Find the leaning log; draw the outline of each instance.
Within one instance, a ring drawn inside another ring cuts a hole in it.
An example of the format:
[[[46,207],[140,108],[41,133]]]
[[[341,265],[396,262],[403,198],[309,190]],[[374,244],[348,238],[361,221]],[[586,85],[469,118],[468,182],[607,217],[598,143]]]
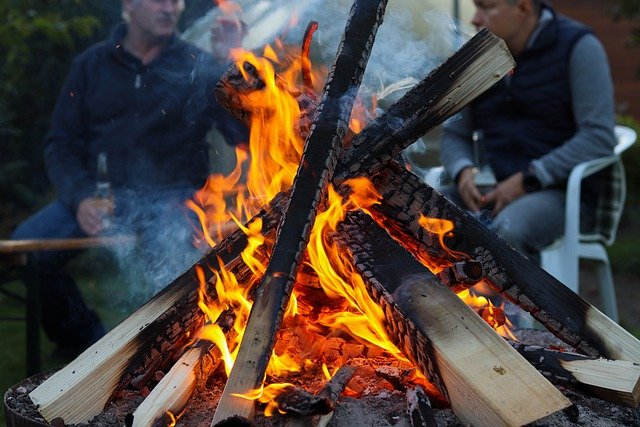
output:
[[[453,411],[465,425],[525,425],[572,405],[569,401],[470,308],[425,267],[362,212],[351,212],[339,226],[335,241],[352,255],[353,263],[363,278],[371,295],[383,308],[388,335],[403,352],[440,391],[449,400]]]
[[[161,292],[77,358],[44,382],[30,394],[45,419],[50,420],[60,416],[70,423],[84,422],[101,411],[114,393],[130,384],[133,379],[149,375],[166,362],[167,356],[182,348],[186,335],[191,335],[202,325],[203,317],[197,306],[198,294],[197,268],[204,270],[207,282],[213,277],[220,263],[242,279],[243,273],[232,270],[244,266],[246,278],[248,270],[239,256],[247,245],[247,237],[241,230],[237,230],[206,254],[194,265],[178,277]],[[371,138],[385,140],[390,154],[396,144],[405,147],[413,142],[412,137],[427,132],[434,123],[439,124],[447,118],[440,109],[425,110],[418,116],[412,116],[409,109],[411,105],[419,105],[421,100],[444,99],[461,110],[466,104],[464,99],[458,99],[455,94],[473,87],[475,97],[497,81],[513,67],[513,61],[504,46],[504,42],[484,30],[477,34],[450,58],[433,71],[419,84],[420,90],[411,91],[396,102],[398,114],[405,114],[398,119],[386,113],[375,122],[381,133],[369,132]],[[261,221],[263,234],[273,233],[287,205],[287,193],[281,193],[248,222]],[[475,74],[484,77],[479,84],[475,78],[472,85],[465,68],[474,64],[469,55],[486,65]],[[340,162],[335,175],[346,177],[368,174],[365,169],[350,170],[347,164]],[[375,142],[378,149],[376,156],[381,162],[392,156],[383,152],[381,143]],[[386,137],[384,129],[397,131],[398,141]],[[411,130],[403,132],[390,124],[399,123]],[[365,151],[359,160],[363,163],[370,154]],[[428,101],[427,106],[436,107],[442,103]],[[208,285],[208,293],[215,297],[215,289]],[[487,65],[485,58],[495,58]],[[476,50],[482,51],[481,57],[475,54]],[[334,179],[334,184],[339,184],[340,180]],[[449,76],[446,86],[442,83]],[[430,81],[441,82],[434,85]],[[362,143],[354,143],[354,148]],[[437,91],[444,90],[444,95]]]
[[[586,387],[595,395],[614,404],[623,405],[635,408],[640,404],[640,365],[632,362],[599,358],[591,358],[584,355],[510,341],[510,345],[516,349],[519,353],[541,372],[566,380],[574,381]]]
[[[326,197],[328,186],[333,174],[344,136],[347,130],[352,108],[372,49],[376,34],[384,16],[387,0],[354,0],[332,70],[326,81],[321,103],[310,133],[306,139],[303,153],[292,187],[287,209],[278,229],[276,240],[264,277],[258,286],[253,305],[237,356],[212,420],[212,426],[236,415],[252,420],[254,412],[254,401],[239,397],[261,386],[275,341],[275,337],[290,297],[296,275],[320,205]]]
[[[391,161],[379,173],[372,177],[372,182],[383,197],[381,204],[372,207],[376,220],[392,233],[394,237],[418,257],[439,258],[449,262],[456,260],[452,253],[462,253],[471,258],[482,262],[488,283],[505,298],[519,305],[559,338],[583,353],[593,356],[640,363],[640,341],[522,254],[491,230],[443,196],[397,162]],[[438,243],[438,236],[425,230],[419,223],[421,216],[451,220],[454,224],[453,233],[444,240],[448,250]]]
[[[157,425],[159,420],[163,420],[168,412],[174,415],[178,415],[182,412],[196,387],[197,382],[210,373],[214,362],[210,354],[212,344],[207,342],[200,342],[199,344],[188,349],[158,383],[133,413],[132,427],[151,427]],[[159,423],[164,426],[170,423]]]

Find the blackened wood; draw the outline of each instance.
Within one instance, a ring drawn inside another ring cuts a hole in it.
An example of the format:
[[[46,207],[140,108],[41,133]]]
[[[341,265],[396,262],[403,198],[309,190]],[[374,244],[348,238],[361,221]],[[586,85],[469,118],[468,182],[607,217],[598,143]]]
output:
[[[355,367],[348,365],[346,365],[341,367],[325,386],[320,391],[318,395],[328,401],[332,409],[333,410],[339,397],[344,390],[356,371]]]
[[[458,293],[473,286],[484,278],[484,270],[481,262],[473,260],[467,260],[463,261],[458,261],[440,271],[437,275],[443,283],[454,292]]]
[[[352,254],[353,264],[362,277],[372,298],[382,306],[386,322],[385,326],[391,339],[415,365],[442,393],[450,402],[454,413],[467,425],[525,425],[568,406],[570,402],[474,312],[435,276],[363,212],[351,212],[340,225],[334,239],[342,248]]]
[[[251,419],[254,412],[254,402],[239,396],[259,387],[262,383],[274,343],[276,333],[288,302],[295,277],[321,202],[325,199],[328,185],[333,175],[342,140],[347,130],[352,107],[370,55],[378,28],[384,15],[387,0],[356,0],[351,10],[333,67],[326,81],[322,100],[310,133],[306,140],[300,164],[293,183],[288,206],[277,231],[275,244],[264,277],[259,285],[239,350],[214,416],[212,425],[236,415]]]
[[[427,132],[463,108],[476,97],[499,81],[515,64],[503,41],[484,28],[395,103],[382,115],[371,122],[351,140],[352,147],[341,158],[335,175],[335,179],[343,179],[360,173],[364,169],[370,174],[376,172],[388,161],[394,158],[405,148]]]
[[[320,396],[311,393],[302,388],[292,386],[279,395],[275,398],[279,410],[293,416],[310,416],[329,413],[334,409],[328,405],[328,401]]]
[[[286,427],[315,427],[326,426],[331,419],[339,398],[341,394],[346,387],[356,371],[355,367],[348,365],[343,365],[336,373],[315,396],[323,402],[324,407],[329,408],[323,412],[317,412],[314,414],[310,412],[308,416],[300,416],[290,417],[286,423]]]
[[[509,341],[510,345],[514,348],[535,367],[540,371],[561,379],[573,381],[583,385],[594,394],[602,399],[616,404],[628,406],[634,408],[638,407],[640,399],[640,365],[631,362],[589,357],[584,355],[525,344],[519,342]]]
[[[429,398],[428,398],[421,386],[413,386],[406,391],[407,411],[412,427],[437,427],[437,422],[434,415]]]
[[[512,301],[528,312],[559,338],[585,354],[640,363],[640,341],[522,254],[494,232],[432,188],[427,185],[397,162],[392,161],[372,179],[376,188],[383,196],[382,203],[372,208],[377,220],[414,254],[453,261],[452,250],[483,263],[488,283],[505,298]],[[448,251],[439,245],[437,236],[424,230],[419,221],[421,215],[434,218],[448,219],[454,222],[453,236],[445,239]]]

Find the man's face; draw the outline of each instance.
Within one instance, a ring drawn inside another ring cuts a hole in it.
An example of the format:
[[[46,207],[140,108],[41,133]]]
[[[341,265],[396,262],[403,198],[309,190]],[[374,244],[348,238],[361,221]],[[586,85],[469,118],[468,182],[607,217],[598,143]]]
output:
[[[184,0],[124,0],[124,7],[130,18],[129,26],[135,27],[143,33],[152,38],[166,38],[172,35],[175,30],[180,16],[184,9]]]
[[[472,19],[472,24],[478,28],[485,28],[489,30],[497,36],[505,40],[508,44],[510,40],[517,36],[522,27],[523,10],[520,6],[521,0],[516,1],[512,4],[507,0],[473,0],[476,7],[476,11]]]

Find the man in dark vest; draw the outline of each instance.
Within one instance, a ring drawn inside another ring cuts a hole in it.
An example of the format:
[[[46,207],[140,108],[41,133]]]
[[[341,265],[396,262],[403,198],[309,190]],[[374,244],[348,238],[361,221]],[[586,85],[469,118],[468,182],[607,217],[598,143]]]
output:
[[[441,159],[448,174],[457,184],[444,192],[458,203],[477,213],[490,212],[489,226],[513,245],[534,260],[539,261],[539,251],[563,234],[566,181],[573,167],[582,162],[611,154],[615,144],[613,87],[607,58],[602,45],[589,28],[569,18],[559,15],[543,0],[474,0],[476,11],[472,21],[474,26],[488,29],[505,41],[517,64],[513,73],[503,79],[445,125],[441,148]],[[588,228],[593,225],[597,200],[598,183],[583,183],[581,227]],[[477,139],[484,153],[484,160],[495,176],[495,185],[484,189],[478,186],[478,165],[474,163],[474,148],[472,139]],[[588,179],[598,180],[598,175]]]

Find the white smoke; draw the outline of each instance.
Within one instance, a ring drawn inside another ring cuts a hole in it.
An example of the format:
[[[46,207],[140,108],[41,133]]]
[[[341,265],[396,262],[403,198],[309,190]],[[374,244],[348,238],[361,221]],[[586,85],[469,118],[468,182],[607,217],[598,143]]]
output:
[[[383,23],[379,29],[363,80],[362,92],[387,96],[394,91],[394,100],[427,74],[455,51],[469,36],[461,32],[451,16],[453,2],[442,0],[392,0],[388,4]],[[292,2],[288,0],[262,0],[257,2],[249,0],[235,0],[243,9],[242,15],[238,17],[248,25],[249,31],[243,42],[243,49],[258,51],[277,37],[289,44],[300,45],[308,22],[314,20],[320,23],[312,44],[312,61],[332,65],[353,2],[349,0],[311,0]],[[210,30],[216,19],[222,15],[218,8],[214,8],[185,31],[184,38],[205,50],[210,50]]]

